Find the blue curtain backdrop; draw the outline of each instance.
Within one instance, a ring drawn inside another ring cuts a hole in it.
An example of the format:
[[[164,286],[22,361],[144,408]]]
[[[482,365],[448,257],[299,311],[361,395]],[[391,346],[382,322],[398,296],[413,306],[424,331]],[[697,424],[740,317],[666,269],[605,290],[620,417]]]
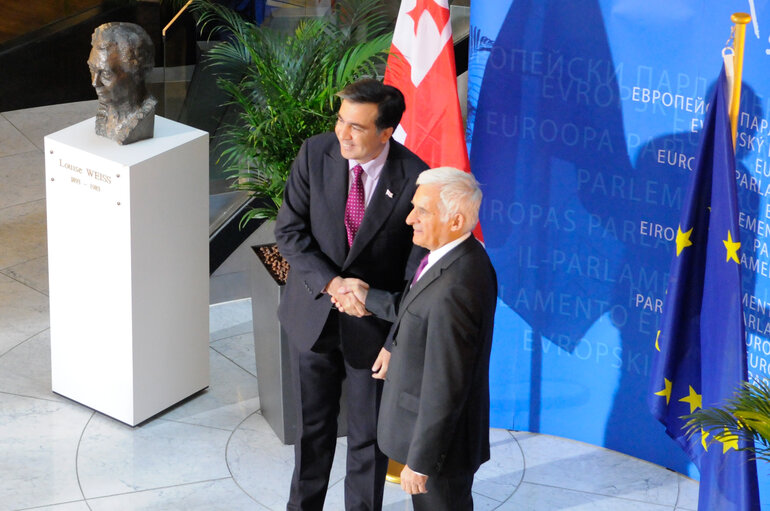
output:
[[[730,34],[732,12],[750,12],[750,1],[700,0],[487,0],[472,3],[469,78],[468,138],[472,169],[485,188],[481,219],[486,245],[499,276],[500,291],[491,369],[492,425],[548,433],[609,447],[698,477],[688,459],[648,411],[646,404],[649,374],[679,216],[709,95],[722,67],[721,52]],[[736,153],[742,251],[743,300],[750,378],[770,380],[770,131],[766,114],[770,82],[770,0],[755,0],[757,25],[747,25],[744,83]],[[765,509],[770,509],[770,465],[758,465]]]

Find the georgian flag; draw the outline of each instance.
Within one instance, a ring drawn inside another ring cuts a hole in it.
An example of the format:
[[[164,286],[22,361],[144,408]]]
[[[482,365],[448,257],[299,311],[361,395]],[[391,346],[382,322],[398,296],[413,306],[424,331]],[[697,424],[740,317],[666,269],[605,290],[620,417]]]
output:
[[[418,155],[431,167],[452,166],[466,171],[470,169],[458,96],[450,15],[448,0],[402,0],[395,28],[390,55],[388,59],[384,82],[400,89],[406,98],[406,110],[400,124],[394,134],[394,138]]]

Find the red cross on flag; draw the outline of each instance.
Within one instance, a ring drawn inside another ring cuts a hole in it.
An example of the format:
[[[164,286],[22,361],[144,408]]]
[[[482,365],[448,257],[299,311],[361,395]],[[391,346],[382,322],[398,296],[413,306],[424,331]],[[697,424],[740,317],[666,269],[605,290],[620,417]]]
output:
[[[399,126],[394,134],[394,138],[418,155],[432,168],[442,166],[452,166],[466,171],[470,169],[457,90],[456,73],[448,0],[402,0],[395,28],[390,55],[388,59],[384,82],[400,89],[406,98],[406,110]]]

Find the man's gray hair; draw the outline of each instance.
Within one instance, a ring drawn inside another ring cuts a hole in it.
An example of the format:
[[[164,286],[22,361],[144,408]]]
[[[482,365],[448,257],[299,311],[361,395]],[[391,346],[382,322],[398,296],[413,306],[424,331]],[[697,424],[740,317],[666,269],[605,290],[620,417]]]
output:
[[[472,174],[452,167],[440,167],[424,171],[417,177],[417,185],[438,185],[440,189],[440,201],[439,206],[441,213],[441,221],[448,221],[450,217],[458,213],[462,214],[466,221],[466,232],[472,231],[478,222],[478,216],[482,195],[478,182]]]

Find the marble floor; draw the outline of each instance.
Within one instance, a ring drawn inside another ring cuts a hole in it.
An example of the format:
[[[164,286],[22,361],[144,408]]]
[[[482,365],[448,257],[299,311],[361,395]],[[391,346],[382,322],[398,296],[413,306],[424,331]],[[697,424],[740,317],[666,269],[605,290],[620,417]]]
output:
[[[210,349],[211,385],[207,390],[134,429],[51,392],[43,146],[43,136],[93,115],[95,102],[84,102],[0,113],[0,510],[110,511],[115,510],[283,510],[293,463],[292,447],[282,445],[260,414],[249,302],[244,299],[210,306]],[[637,511],[696,510],[698,483],[656,465],[595,446],[545,435],[494,429],[490,431],[493,458],[478,471],[474,485],[476,510],[524,510]],[[340,439],[325,509],[343,510],[344,437]],[[400,487],[387,483],[384,509],[391,511],[412,509]]]

